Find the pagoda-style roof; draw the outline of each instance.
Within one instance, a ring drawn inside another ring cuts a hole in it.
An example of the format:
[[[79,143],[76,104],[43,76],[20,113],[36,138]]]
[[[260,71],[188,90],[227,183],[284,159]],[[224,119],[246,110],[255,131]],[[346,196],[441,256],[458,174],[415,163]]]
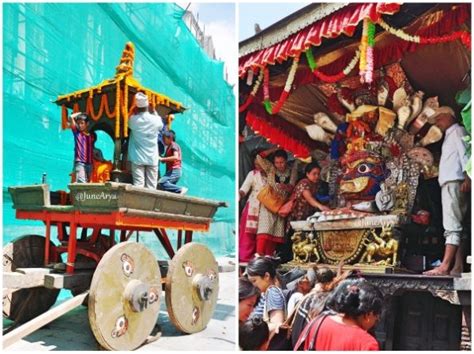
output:
[[[162,117],[166,117],[170,114],[177,113],[182,113],[185,109],[181,103],[166,96],[143,86],[133,77],[134,47],[130,41],[125,47],[120,63],[116,68],[116,74],[114,78],[105,80],[97,85],[70,93],[58,96],[55,103],[62,107],[62,127],[64,130],[67,126],[68,108],[75,112],[84,112],[88,114],[91,120],[91,130],[104,130],[113,138],[128,137],[128,118],[132,113],[135,107],[134,101],[134,97],[137,92],[142,92],[147,95],[150,103]]]

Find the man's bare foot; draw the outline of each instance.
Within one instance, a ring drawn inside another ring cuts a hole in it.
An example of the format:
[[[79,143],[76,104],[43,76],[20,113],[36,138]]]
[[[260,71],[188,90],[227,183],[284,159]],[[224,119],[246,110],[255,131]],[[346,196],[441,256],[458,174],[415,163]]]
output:
[[[454,268],[453,266],[453,268],[450,272],[449,274],[454,277],[461,277],[461,275],[463,271],[463,269],[461,268]]]
[[[431,270],[424,272],[423,275],[438,276],[446,276],[450,275],[449,272],[449,268],[443,267],[442,265],[440,266],[435,268]]]

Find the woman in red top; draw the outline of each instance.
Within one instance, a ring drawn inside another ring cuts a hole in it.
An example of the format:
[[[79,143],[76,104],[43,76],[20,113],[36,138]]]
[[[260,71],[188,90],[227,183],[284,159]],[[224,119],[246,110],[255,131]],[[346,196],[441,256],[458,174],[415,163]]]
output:
[[[304,350],[325,350],[354,351],[380,350],[378,343],[374,337],[366,331],[374,327],[382,311],[383,305],[383,297],[381,293],[375,286],[364,279],[351,280],[342,281],[330,297],[327,304],[329,308],[336,312],[326,316],[319,316],[307,325],[296,345],[295,350],[304,344]]]

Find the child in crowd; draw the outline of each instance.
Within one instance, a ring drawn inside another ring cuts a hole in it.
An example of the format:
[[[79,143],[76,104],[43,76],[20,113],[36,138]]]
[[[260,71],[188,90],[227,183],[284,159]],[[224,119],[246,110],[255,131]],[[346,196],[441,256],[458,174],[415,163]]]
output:
[[[182,155],[180,146],[175,142],[175,138],[176,134],[172,129],[163,133],[163,140],[165,144],[166,148],[165,152],[165,156],[160,158],[161,162],[166,164],[166,172],[164,176],[160,178],[158,182],[160,189],[166,191],[174,193],[185,194],[189,188],[184,187],[180,187],[176,185],[182,175]]]
[[[267,350],[269,338],[269,331],[268,324],[261,318],[252,318],[239,325],[239,345],[242,351],[250,350],[257,351],[261,350],[263,351]]]
[[[74,170],[76,178],[76,183],[85,183],[89,182],[91,176],[93,157],[93,141],[91,136],[88,131],[89,120],[87,114],[80,112],[72,114],[69,118],[69,123],[74,136],[74,141],[75,145],[74,152]]]

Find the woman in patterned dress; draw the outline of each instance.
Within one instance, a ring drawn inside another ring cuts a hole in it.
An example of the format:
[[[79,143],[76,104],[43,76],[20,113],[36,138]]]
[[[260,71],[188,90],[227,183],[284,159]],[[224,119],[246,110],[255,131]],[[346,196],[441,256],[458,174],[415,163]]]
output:
[[[254,158],[254,162],[255,170],[250,171],[239,190],[239,199],[243,198],[250,192],[248,200],[241,214],[239,229],[239,262],[247,262],[254,257],[256,250],[256,237],[260,208],[260,202],[257,197],[262,188],[266,185],[266,176],[257,162],[256,158]]]
[[[274,154],[272,163],[258,155],[257,162],[267,174],[267,183],[271,186],[273,190],[286,200],[290,195],[296,182],[297,176],[297,164],[296,161],[292,168],[287,165],[288,155],[284,150],[276,150]],[[267,209],[263,204],[261,204],[259,216],[257,235],[257,253],[260,255],[272,255],[278,244],[283,244],[285,241],[285,219]]]
[[[331,209],[321,203],[314,198],[319,186],[319,179],[321,168],[317,162],[310,162],[305,168],[305,177],[298,182],[294,190],[294,195],[295,201],[291,212],[288,217],[288,230],[290,227],[290,221],[305,220],[317,210],[324,211],[330,210]]]

